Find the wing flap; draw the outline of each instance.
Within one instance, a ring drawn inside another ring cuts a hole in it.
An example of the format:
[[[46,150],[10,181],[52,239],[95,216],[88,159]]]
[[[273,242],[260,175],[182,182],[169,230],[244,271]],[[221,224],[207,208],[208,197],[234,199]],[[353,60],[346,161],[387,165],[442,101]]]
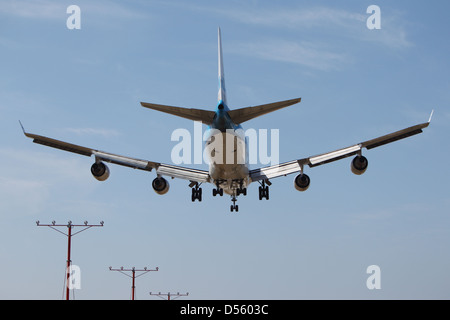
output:
[[[423,132],[422,129],[428,127],[429,122],[417,125],[416,125],[384,136],[370,140],[361,143],[362,147],[370,149],[387,144],[392,142],[412,136]]]
[[[135,169],[139,169],[147,171],[151,171],[153,168],[157,168],[160,164],[158,163],[145,160],[142,160],[124,156],[104,152],[100,151],[92,151],[95,157],[106,162],[112,163],[120,165],[129,167]]]
[[[309,158],[309,163],[307,164],[311,167],[317,166],[323,164],[342,159],[353,155],[357,153],[361,150],[361,145],[359,144],[357,145],[356,145],[341,149],[331,152],[320,155],[314,156]]]
[[[25,133],[26,136],[33,139],[33,142],[39,144],[71,152],[79,154],[86,156],[91,156],[93,151],[92,149],[65,142],[38,135],[33,134]]]
[[[300,166],[299,161],[295,160],[293,161],[287,162],[280,164],[272,166],[250,170],[249,175],[252,181],[257,181],[261,180],[275,178],[275,177],[284,176],[296,172],[300,171],[301,167]]]
[[[157,174],[168,176],[174,178],[178,178],[192,181],[203,182],[209,182],[210,180],[208,171],[194,169],[176,166],[165,164],[160,164],[156,170]]]

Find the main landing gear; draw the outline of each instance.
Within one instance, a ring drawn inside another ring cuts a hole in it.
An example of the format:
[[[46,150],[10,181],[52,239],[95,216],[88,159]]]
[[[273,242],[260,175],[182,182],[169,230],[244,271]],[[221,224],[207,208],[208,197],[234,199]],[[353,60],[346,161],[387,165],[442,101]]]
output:
[[[195,182],[195,186],[192,189],[192,202],[195,202],[193,201],[198,200],[200,203],[202,200],[202,188],[199,188],[200,184],[196,183]],[[191,184],[190,186],[192,187]]]
[[[247,196],[247,188],[244,187],[244,180],[240,180],[232,180],[230,184],[231,185],[227,185],[228,189],[230,186],[233,191],[231,198],[232,204],[230,207],[230,212],[238,212],[239,208],[236,202],[239,195]],[[200,203],[202,200],[202,188],[200,188],[201,183],[192,181],[189,185],[192,189],[192,203],[197,199]],[[259,188],[259,199],[261,200],[264,198],[269,199],[269,187],[272,183],[267,179],[266,179],[259,182],[261,186]],[[212,191],[214,197],[218,195],[223,196],[224,190],[220,186],[223,181],[216,181],[216,187]]]
[[[261,200],[264,198],[266,198],[266,200],[269,200],[269,187],[271,184],[271,182],[270,181],[266,179],[267,180],[262,180],[262,182],[260,182],[261,186],[259,188],[259,200]],[[268,184],[266,187],[266,183]]]
[[[216,186],[215,190],[214,188],[212,192],[214,197],[217,195],[223,196],[223,189],[219,187],[220,182],[216,182]]]
[[[247,194],[247,189],[243,187],[243,181],[241,181],[243,180],[239,181],[239,188],[236,189],[236,196],[240,196],[238,195],[243,194],[245,197]]]

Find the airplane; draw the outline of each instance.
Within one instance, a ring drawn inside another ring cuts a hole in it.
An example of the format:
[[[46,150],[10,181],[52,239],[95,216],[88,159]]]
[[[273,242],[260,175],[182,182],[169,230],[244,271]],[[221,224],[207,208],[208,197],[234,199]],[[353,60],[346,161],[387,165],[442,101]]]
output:
[[[368,150],[421,133],[430,124],[433,110],[427,122],[419,124],[369,140],[354,144],[348,147],[317,155],[250,170],[246,156],[248,152],[248,141],[242,134],[242,124],[247,121],[274,111],[299,103],[301,98],[293,99],[231,110],[227,103],[222,50],[221,31],[219,26],[218,31],[218,77],[219,83],[218,100],[215,111],[163,105],[151,103],[141,102],[142,107],[201,122],[206,125],[208,138],[204,148],[210,148],[206,153],[209,158],[209,170],[201,170],[174,165],[128,157],[81,146],[26,132],[21,123],[23,133],[35,143],[90,157],[94,155],[95,161],[91,167],[91,173],[98,181],[105,181],[111,174],[106,162],[146,171],[156,170],[156,177],[152,182],[152,187],[156,193],[162,195],[167,193],[169,189],[169,183],[166,178],[179,178],[189,181],[189,186],[192,190],[191,201],[202,201],[202,191],[201,184],[210,183],[214,185],[213,196],[227,194],[231,196],[232,205],[229,210],[238,212],[237,197],[241,195],[247,196],[247,187],[254,182],[259,183],[259,200],[269,199],[269,187],[272,179],[294,173],[298,173],[294,179],[294,188],[299,191],[306,191],[310,185],[310,178],[304,171],[305,166],[315,167],[355,155],[351,163],[351,171],[357,175],[363,174],[368,166],[368,159],[361,154],[364,148]],[[213,142],[224,141],[229,138],[233,139],[233,148],[227,148],[225,144],[213,146]]]

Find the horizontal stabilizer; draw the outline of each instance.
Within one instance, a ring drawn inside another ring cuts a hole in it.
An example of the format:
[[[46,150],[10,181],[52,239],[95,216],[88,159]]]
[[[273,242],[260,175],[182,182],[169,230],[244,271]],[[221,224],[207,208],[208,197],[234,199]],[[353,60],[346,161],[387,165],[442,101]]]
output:
[[[141,105],[144,107],[177,116],[196,121],[200,121],[203,123],[208,125],[212,123],[215,112],[206,110],[189,108],[178,107],[149,103],[141,102]]]
[[[280,109],[300,102],[302,98],[297,98],[295,99],[288,100],[262,105],[242,108],[228,111],[229,116],[235,124],[240,124],[244,122],[257,117]]]

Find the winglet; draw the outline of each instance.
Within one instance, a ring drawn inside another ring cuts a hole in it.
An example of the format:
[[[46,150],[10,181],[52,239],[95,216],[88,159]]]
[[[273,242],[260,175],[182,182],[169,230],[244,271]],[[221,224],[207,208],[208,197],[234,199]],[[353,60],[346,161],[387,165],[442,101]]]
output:
[[[428,123],[430,123],[434,112],[434,108],[431,113],[429,118]]]
[[[20,120],[19,121],[20,125],[24,134],[26,135],[25,129],[24,128]]]

